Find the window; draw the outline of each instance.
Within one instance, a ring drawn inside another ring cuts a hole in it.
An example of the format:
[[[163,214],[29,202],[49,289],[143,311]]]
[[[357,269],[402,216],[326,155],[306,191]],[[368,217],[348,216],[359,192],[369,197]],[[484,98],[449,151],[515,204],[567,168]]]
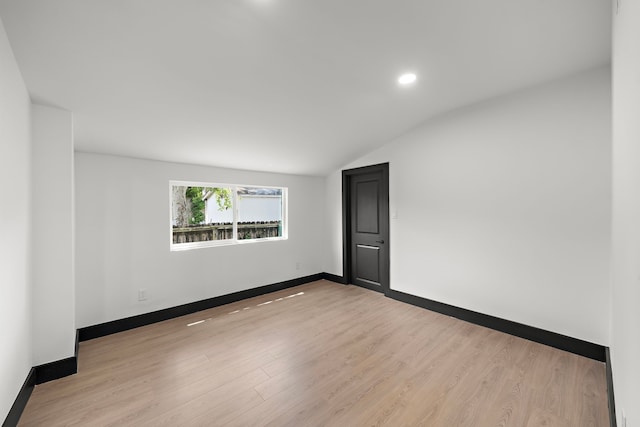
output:
[[[281,240],[287,238],[286,216],[287,197],[287,188],[278,187],[246,186],[221,184],[170,181],[171,222],[170,250],[178,250],[269,240]]]

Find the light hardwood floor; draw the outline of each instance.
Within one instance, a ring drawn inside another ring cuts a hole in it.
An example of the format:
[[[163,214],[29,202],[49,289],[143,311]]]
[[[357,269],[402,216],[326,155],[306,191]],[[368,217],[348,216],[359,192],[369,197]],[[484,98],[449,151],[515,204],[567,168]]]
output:
[[[81,343],[79,355],[79,374],[36,386],[20,421],[23,426],[321,426],[538,426],[583,427],[608,425],[605,367],[602,363],[468,323],[393,300],[361,288],[320,281],[125,332]]]

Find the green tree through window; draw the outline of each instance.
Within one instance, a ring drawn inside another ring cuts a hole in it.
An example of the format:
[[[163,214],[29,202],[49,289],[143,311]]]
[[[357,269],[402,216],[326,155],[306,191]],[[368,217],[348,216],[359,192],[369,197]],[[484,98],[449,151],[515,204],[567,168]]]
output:
[[[179,186],[174,186],[172,194],[174,209],[174,220],[176,225],[180,227],[185,227],[189,225],[195,225],[204,223],[206,217],[205,210],[206,205],[204,200],[206,196],[213,196],[218,206],[218,210],[223,211],[232,208],[232,194],[230,188]]]

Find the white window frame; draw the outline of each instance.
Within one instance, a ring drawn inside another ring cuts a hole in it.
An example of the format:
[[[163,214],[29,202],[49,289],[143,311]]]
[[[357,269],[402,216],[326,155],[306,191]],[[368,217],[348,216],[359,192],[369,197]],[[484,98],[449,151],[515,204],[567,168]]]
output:
[[[249,244],[267,242],[280,241],[288,239],[288,188],[276,186],[248,184],[234,184],[193,181],[169,180],[169,233],[170,251],[182,251],[202,248]],[[173,241],[173,212],[172,199],[173,195],[172,190],[174,186],[208,187],[229,188],[232,190],[233,228],[233,237],[230,239],[174,244]],[[282,191],[282,236],[251,239],[238,239],[238,214],[237,191],[238,187],[277,189]]]

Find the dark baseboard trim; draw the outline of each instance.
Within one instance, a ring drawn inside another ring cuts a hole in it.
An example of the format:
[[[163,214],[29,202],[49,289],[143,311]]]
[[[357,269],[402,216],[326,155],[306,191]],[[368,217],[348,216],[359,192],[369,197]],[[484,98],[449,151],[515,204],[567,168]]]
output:
[[[322,272],[312,275],[254,288],[229,294],[190,303],[165,309],[108,322],[82,328],[79,329],[79,341],[85,341],[151,324],[227,304],[273,292],[319,280],[323,278]]]
[[[610,370],[610,361],[605,360],[608,356],[608,347],[534,327],[496,317],[443,303],[391,289],[385,295],[396,300],[460,319],[472,323],[533,341],[602,362],[606,362]],[[339,283],[346,284],[347,282],[344,277],[322,272],[324,278]],[[611,401],[613,398],[613,386],[611,386]]]
[[[36,384],[36,375],[35,368],[31,368],[22,387],[21,388],[13,404],[2,425],[2,427],[13,427],[17,425],[32,392]]]
[[[79,339],[80,335],[78,330],[76,330],[74,356],[34,367],[35,373],[36,384],[40,384],[72,375],[77,373],[79,344]]]
[[[79,329],[76,329],[75,342],[75,349],[74,356],[76,359],[77,361],[79,353],[80,337],[80,333]]]
[[[340,276],[329,273],[324,272],[323,274],[322,272],[322,278],[326,280],[341,284],[347,284],[347,282],[344,278],[343,276]]]
[[[472,323],[533,341],[566,351],[605,363],[605,347],[600,345],[530,326],[454,306],[394,290],[390,290],[386,296],[394,299],[466,321]]]
[[[615,409],[615,402],[613,381],[612,366],[610,352],[610,347],[605,347],[606,381],[607,385],[608,405],[609,411],[610,427],[617,427],[617,421]]]
[[[16,398],[9,413],[2,426],[5,427],[18,425],[17,424],[33,390],[35,385],[58,379],[70,375],[77,373],[77,365],[79,345],[79,334],[76,330],[75,347],[74,356],[60,360],[33,367],[30,370],[26,380]]]
[[[36,372],[36,384],[40,384],[68,376],[77,373],[77,361],[76,357],[71,357],[39,365],[34,368]]]

